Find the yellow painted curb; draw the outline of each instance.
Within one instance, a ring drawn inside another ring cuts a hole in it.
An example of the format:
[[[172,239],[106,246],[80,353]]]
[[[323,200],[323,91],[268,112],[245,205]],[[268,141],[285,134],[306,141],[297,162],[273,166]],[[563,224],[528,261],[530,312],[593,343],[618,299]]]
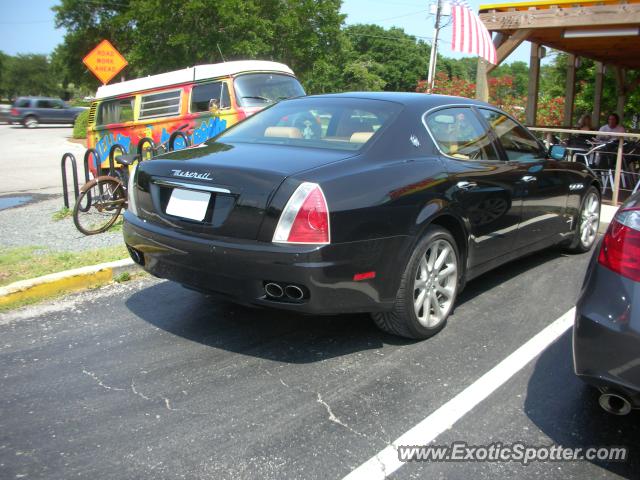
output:
[[[0,308],[27,301],[33,301],[71,292],[87,289],[108,283],[114,280],[114,276],[125,271],[132,271],[138,268],[130,258],[118,261],[112,262],[65,271],[27,280],[15,282],[9,285],[0,288]]]

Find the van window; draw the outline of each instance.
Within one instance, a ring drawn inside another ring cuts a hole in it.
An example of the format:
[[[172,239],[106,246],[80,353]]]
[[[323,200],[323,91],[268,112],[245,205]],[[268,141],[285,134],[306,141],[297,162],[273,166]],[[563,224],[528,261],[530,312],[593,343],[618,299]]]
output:
[[[133,121],[133,111],[134,97],[129,98],[106,101],[100,104],[97,121],[97,125],[103,125]]]
[[[20,99],[19,99],[14,103],[14,107],[23,108],[28,108],[30,104],[30,99],[24,98]]]
[[[304,96],[305,93],[297,78],[282,74],[259,73],[255,74],[246,74],[238,76],[234,82],[236,94],[239,105],[246,107],[264,107],[269,104],[288,98]]]
[[[209,103],[212,99],[217,100],[220,109],[230,108],[231,105],[228,88],[226,82],[214,82],[212,83],[197,85],[193,87],[191,95],[191,113],[204,112],[209,111]]]
[[[181,90],[176,90],[172,91],[142,96],[141,103],[139,119],[148,118],[161,117],[178,115],[180,112]]]

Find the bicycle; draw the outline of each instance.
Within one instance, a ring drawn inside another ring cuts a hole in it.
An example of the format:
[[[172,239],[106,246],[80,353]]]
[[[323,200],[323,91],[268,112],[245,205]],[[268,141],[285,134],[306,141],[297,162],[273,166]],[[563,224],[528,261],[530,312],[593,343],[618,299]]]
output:
[[[76,228],[85,235],[93,235],[105,232],[115,223],[122,210],[127,208],[128,194],[127,189],[130,169],[135,163],[152,158],[159,153],[164,153],[176,149],[189,147],[189,134],[184,132],[185,124],[174,131],[168,140],[156,146],[150,138],[143,138],[138,145],[138,153],[131,155],[125,154],[124,148],[117,144],[112,146],[109,152],[109,175],[99,175],[86,183],[82,186],[73,211],[73,218]],[[115,168],[116,162],[120,167]]]
[[[118,163],[126,168],[119,169],[114,175],[99,175],[83,185],[73,210],[73,218],[76,228],[85,235],[93,235],[105,232],[115,223],[122,210],[127,208],[127,186],[130,167],[141,158],[137,155],[127,156],[123,154],[118,157]],[[110,154],[110,159],[114,157],[113,152],[118,149],[123,150],[117,144]]]

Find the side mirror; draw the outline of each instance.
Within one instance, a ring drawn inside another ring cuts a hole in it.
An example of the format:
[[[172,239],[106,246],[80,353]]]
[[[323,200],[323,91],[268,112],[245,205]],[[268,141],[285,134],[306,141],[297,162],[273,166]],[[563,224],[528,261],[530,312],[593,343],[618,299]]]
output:
[[[549,155],[552,159],[561,161],[565,158],[566,152],[566,147],[558,144],[555,144],[550,147],[549,151]]]

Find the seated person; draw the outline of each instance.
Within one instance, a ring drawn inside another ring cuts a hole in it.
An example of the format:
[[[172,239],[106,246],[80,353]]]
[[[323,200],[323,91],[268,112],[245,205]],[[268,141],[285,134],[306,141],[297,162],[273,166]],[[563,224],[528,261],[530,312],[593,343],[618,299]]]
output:
[[[589,149],[591,145],[587,142],[592,138],[588,135],[573,134],[568,140],[566,146],[573,148]],[[580,118],[576,127],[574,128],[577,130],[584,130],[589,131],[594,130],[591,123],[591,117],[587,114],[583,114]]]
[[[619,116],[615,113],[610,113],[608,117],[608,122],[599,129],[600,132],[607,132],[624,133],[625,131],[624,127],[619,124]],[[608,142],[618,140],[614,137],[602,135],[600,135],[595,138],[602,142]]]

